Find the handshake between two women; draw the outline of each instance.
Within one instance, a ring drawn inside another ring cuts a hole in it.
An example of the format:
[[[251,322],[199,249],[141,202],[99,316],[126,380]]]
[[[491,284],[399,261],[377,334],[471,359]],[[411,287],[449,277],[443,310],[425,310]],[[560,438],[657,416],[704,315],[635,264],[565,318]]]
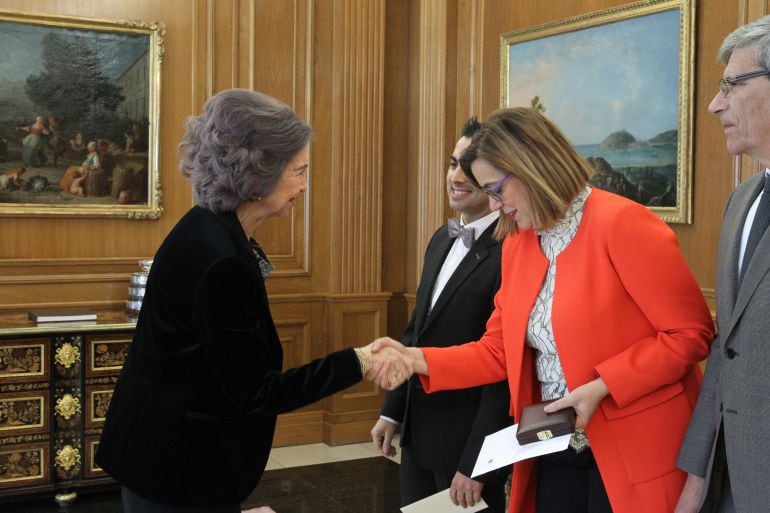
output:
[[[427,364],[422,351],[414,347],[408,347],[389,337],[381,337],[366,346],[356,349],[363,375],[367,380],[376,382],[382,389],[393,390],[407,380],[415,373],[427,375],[428,371]]]

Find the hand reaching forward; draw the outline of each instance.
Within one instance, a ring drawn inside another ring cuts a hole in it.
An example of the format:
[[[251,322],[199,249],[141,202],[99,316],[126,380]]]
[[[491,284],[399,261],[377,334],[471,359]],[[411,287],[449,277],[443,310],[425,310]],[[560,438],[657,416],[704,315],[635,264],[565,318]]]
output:
[[[411,368],[413,373],[425,375],[429,375],[428,365],[423,352],[419,348],[413,347],[408,347],[403,345],[399,342],[389,337],[383,337],[375,340],[372,344],[372,352],[375,354],[389,348],[395,349],[399,351],[409,367]]]
[[[371,365],[365,374],[366,379],[377,382],[382,388],[391,390],[400,385],[413,374],[413,364],[409,358],[398,349],[404,347],[399,343],[393,340],[394,344],[387,347],[378,347],[376,351],[373,349],[374,343],[372,343],[359,349],[368,358]]]
[[[577,415],[576,424],[576,429],[585,428],[589,422],[602,399],[609,394],[609,390],[601,377],[576,388],[567,395],[547,405],[544,409],[547,413],[552,413],[568,407],[574,407]]]
[[[399,432],[399,426],[393,423],[383,419],[379,419],[371,431],[372,438],[375,448],[387,457],[394,457],[396,454],[396,448],[392,445],[395,434]]]
[[[481,494],[484,484],[468,477],[458,471],[453,478],[451,484],[449,492],[452,503],[464,507],[462,508],[472,507],[481,500]]]

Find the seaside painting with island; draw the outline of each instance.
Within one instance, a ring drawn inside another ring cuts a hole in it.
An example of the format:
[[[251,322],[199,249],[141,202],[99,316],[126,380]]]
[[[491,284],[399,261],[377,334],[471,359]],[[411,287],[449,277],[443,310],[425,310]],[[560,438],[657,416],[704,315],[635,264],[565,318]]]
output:
[[[672,207],[676,205],[677,161],[677,130],[673,129],[657,134],[648,140],[639,140],[626,130],[610,133],[600,144],[590,144],[576,145],[577,151],[591,163],[595,171],[590,184],[624,196],[648,206]]]
[[[571,24],[545,30],[548,36],[532,39],[532,30],[503,36],[504,68],[502,102],[504,106],[528,106],[540,110],[560,127],[579,153],[591,163],[595,170],[591,185],[622,195],[649,207],[669,222],[689,222],[689,189],[689,171],[683,158],[688,149],[683,142],[680,87],[681,9],[670,9],[641,16],[623,15],[620,20],[559,33]],[[581,27],[588,22],[581,18]]]

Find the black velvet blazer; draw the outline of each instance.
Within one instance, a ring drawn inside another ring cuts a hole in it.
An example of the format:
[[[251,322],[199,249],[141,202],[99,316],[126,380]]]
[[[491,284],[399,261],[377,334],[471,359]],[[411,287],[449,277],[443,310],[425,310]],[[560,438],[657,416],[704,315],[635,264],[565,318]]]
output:
[[[264,282],[247,239],[234,213],[217,214],[195,206],[179,221],[158,250],[152,266],[133,342],[114,392],[96,456],[97,463],[117,481],[144,498],[158,503],[188,506],[222,506],[238,504],[252,492],[263,473],[271,448],[277,414],[305,406],[362,380],[354,350],[346,349],[282,373],[282,350],[270,312]]]

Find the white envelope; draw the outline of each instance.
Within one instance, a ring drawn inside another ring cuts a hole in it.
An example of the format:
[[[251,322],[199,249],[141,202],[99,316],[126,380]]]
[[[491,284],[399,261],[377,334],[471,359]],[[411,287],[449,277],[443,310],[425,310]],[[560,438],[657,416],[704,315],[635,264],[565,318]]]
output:
[[[482,500],[471,507],[464,508],[453,504],[450,499],[449,494],[449,488],[401,508],[402,513],[443,513],[447,512],[470,513],[476,512],[484,509],[488,507],[486,503]]]
[[[520,445],[516,439],[517,423],[504,429],[486,436],[473,470],[471,477],[475,477],[522,460],[565,450],[569,445],[571,434],[562,435],[545,441],[541,441]]]

